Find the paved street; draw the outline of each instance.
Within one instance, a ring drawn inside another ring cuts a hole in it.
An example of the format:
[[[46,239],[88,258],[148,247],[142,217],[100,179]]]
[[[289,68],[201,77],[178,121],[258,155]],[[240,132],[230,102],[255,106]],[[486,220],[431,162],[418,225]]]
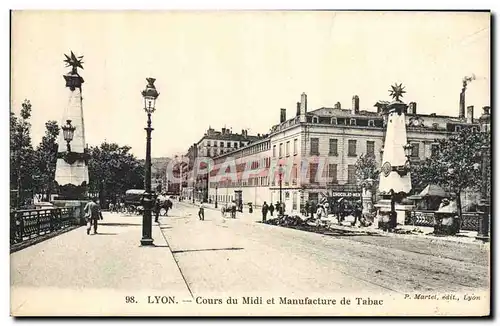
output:
[[[337,294],[392,295],[396,303],[406,293],[480,293],[488,288],[488,246],[421,239],[375,235],[333,230],[329,236],[258,223],[259,213],[238,215],[237,219],[223,219],[219,211],[207,209],[204,222],[197,219],[197,209],[190,204],[174,203],[174,210],[152,227],[156,247],[139,247],[142,217],[105,213],[98,235],[86,235],[84,228],[79,228],[11,254],[11,310],[14,315],[116,314],[139,315],[239,314],[256,313],[251,305],[239,306],[229,312],[224,306],[202,305],[196,301],[239,296],[320,296],[330,298]],[[326,306],[312,309],[305,306],[298,307],[292,305],[283,313],[328,314],[359,313],[355,311],[332,310]],[[183,306],[155,304],[156,296],[171,296]],[[257,311],[263,314],[276,314],[276,306],[268,305]],[[386,313],[397,313],[395,305],[386,305]],[[134,296],[134,305],[126,301],[129,296]],[[470,305],[471,312],[479,306]],[[407,312],[403,305],[399,313]],[[368,309],[360,313],[370,314]]]
[[[193,293],[204,293],[212,291],[290,293],[302,294],[365,291],[381,292],[450,291],[470,291],[488,287],[488,247],[477,245],[433,241],[426,239],[405,238],[375,235],[359,235],[333,231],[329,236],[257,223],[260,213],[238,215],[237,219],[223,219],[220,212],[207,209],[205,221],[199,221],[196,216],[197,210],[190,205],[182,204],[182,213],[168,219],[168,227],[162,228],[183,274]]]

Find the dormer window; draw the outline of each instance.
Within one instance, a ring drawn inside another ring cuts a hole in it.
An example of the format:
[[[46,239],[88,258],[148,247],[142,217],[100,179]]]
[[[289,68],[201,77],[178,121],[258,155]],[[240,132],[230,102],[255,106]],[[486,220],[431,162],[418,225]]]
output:
[[[319,123],[319,121],[318,116],[317,118],[316,116],[312,118],[312,122],[315,123]]]
[[[330,122],[332,125],[336,125],[337,123],[337,118],[336,117],[332,117]]]
[[[370,127],[374,127],[375,125],[374,120],[368,120],[368,126]]]
[[[350,125],[356,125],[356,119],[352,118],[350,120]]]

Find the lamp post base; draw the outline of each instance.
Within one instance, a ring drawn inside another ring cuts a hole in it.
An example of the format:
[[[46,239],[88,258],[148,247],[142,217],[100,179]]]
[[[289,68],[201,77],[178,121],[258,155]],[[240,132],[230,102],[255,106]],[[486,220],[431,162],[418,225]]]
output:
[[[479,240],[484,242],[488,242],[490,241],[490,237],[486,235],[487,236],[483,235],[478,235],[474,238],[477,240]]]
[[[154,240],[151,238],[144,238],[142,239],[141,240],[141,246],[153,246],[154,244]]]

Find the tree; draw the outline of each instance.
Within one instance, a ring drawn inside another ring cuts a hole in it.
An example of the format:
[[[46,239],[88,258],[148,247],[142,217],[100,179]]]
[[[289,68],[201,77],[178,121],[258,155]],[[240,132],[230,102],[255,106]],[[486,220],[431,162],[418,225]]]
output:
[[[90,180],[89,187],[89,192],[98,193],[101,200],[109,199],[113,199],[122,194],[128,189],[143,189],[144,181],[144,167],[134,155],[130,153],[130,146],[120,146],[115,143],[109,143],[105,142],[98,147],[91,147],[89,152],[90,156],[89,163],[89,176]]]
[[[379,170],[379,166],[376,161],[374,155],[361,154],[361,155],[356,162],[355,165],[356,180],[358,185],[362,185],[364,181],[368,179],[372,179],[371,187],[366,184],[363,185],[365,191],[366,190],[373,191],[373,189],[376,189],[378,184]],[[372,201],[374,196],[372,192]]]
[[[46,127],[45,134],[42,138],[41,142],[38,146],[35,153],[36,167],[36,173],[35,188],[45,194],[48,200],[50,200],[55,178],[55,171],[56,167],[58,146],[57,139],[60,129],[56,121],[48,121],[45,125]]]
[[[358,184],[361,184],[364,180],[368,179],[372,179],[376,182],[378,178],[379,174],[379,167],[373,155],[368,155],[362,154],[358,159],[355,164],[356,178]]]
[[[461,202],[460,198],[463,191],[467,189],[479,190],[481,185],[481,181],[489,184],[491,179],[489,171],[488,173],[487,180],[482,180],[481,169],[480,171],[481,146],[486,145],[490,143],[490,134],[476,131],[471,128],[465,128],[446,139],[438,140],[438,145],[437,149],[431,156],[418,165],[413,166],[412,170],[415,186],[420,187],[430,184],[436,184],[451,192],[455,193],[457,197],[457,206],[460,216],[462,211]]]
[[[33,182],[32,173],[30,173],[33,167],[33,160],[34,154],[31,142],[31,134],[30,136],[31,125],[29,121],[31,114],[32,106],[29,100],[25,100],[22,104],[19,118],[11,110],[10,115],[10,149],[11,153],[10,182],[10,188],[17,191],[18,204],[23,204],[23,193],[32,188]]]

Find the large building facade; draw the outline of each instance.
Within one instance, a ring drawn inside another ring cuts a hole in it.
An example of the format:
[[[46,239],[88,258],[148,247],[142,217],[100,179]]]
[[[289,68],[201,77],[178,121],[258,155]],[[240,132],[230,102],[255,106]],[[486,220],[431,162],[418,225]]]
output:
[[[207,175],[197,173],[195,162],[201,158],[213,158],[230,153],[246,146],[262,138],[266,137],[266,135],[249,135],[247,130],[243,129],[240,133],[233,133],[232,129],[223,127],[220,132],[210,127],[209,127],[201,139],[190,147],[186,155],[188,160],[187,169],[184,173],[186,181],[183,190],[183,196],[189,199],[195,199],[199,201],[208,201],[208,179]]]
[[[385,126],[384,116],[380,114],[386,102],[375,103],[376,110],[360,110],[358,96],[353,96],[352,105],[349,109],[343,109],[339,102],[332,108],[323,107],[309,112],[307,108],[307,96],[304,92],[293,116],[287,120],[285,108],[280,110],[280,123],[273,126],[267,137],[214,158],[214,166],[210,172],[208,199],[222,204],[235,200],[244,205],[248,203],[259,206],[264,202],[275,203],[281,200],[285,203],[285,211],[290,214],[299,213],[306,201],[318,202],[327,197],[361,198],[361,190],[357,180],[355,164],[361,155],[370,155],[375,158],[377,165],[381,166]],[[452,117],[433,114],[418,114],[416,102],[410,102],[406,114],[408,142],[412,145],[411,162],[415,164],[431,155],[436,148],[436,140],[448,137],[462,128],[480,128],[478,121],[473,119],[473,106],[467,107],[467,116]]]

